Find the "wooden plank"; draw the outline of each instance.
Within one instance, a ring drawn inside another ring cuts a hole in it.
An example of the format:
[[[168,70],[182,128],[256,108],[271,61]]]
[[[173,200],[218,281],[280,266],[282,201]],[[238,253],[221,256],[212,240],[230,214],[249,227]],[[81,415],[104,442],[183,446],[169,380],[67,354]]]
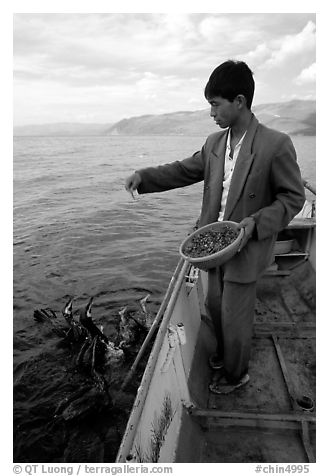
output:
[[[292,273],[288,270],[267,270],[266,272],[265,270],[264,276],[275,276],[279,277],[280,276],[288,276]]]
[[[206,409],[194,408],[190,410],[190,415],[197,417],[215,418],[230,419],[238,421],[244,420],[267,421],[280,421],[284,422],[293,421],[299,422],[306,421],[312,423],[316,423],[316,416],[300,412],[282,413],[277,413],[271,414],[267,413],[245,412],[226,412],[221,410],[213,409]]]
[[[259,328],[263,327],[266,328],[270,327],[276,331],[277,328],[284,328],[287,330],[296,328],[297,329],[302,330],[300,329],[307,330],[312,330],[316,331],[316,325],[312,322],[294,322],[280,321],[276,321],[274,322],[255,322],[255,326],[259,327]]]
[[[303,329],[299,330],[298,328],[293,328],[291,329],[287,329],[275,330],[276,335],[281,338],[296,339],[316,339],[316,330],[311,330]],[[259,329],[259,330],[255,327],[254,333],[253,337],[257,339],[266,338],[270,338],[273,333],[273,329]]]
[[[287,227],[288,229],[291,228],[299,229],[304,228],[314,228],[316,225],[316,219],[313,217],[309,218],[295,218],[289,223]]]
[[[298,430],[300,430],[300,422],[295,421],[291,420],[286,421],[274,420],[263,420],[248,418],[250,419],[218,418],[212,418],[202,419],[202,418],[198,420],[199,425],[205,430],[218,430],[222,431],[224,429],[233,428],[236,430],[249,428],[258,431],[261,429],[266,430],[295,430],[298,434]]]
[[[308,422],[304,420],[305,421],[301,421],[302,433],[302,440],[307,457],[309,462],[311,463],[315,463],[316,459],[311,445],[309,433],[309,429]]]
[[[293,252],[285,253],[276,253],[275,256],[278,257],[305,257],[306,260],[309,255],[307,252],[295,251],[291,251]]]
[[[254,322],[254,338],[271,338],[274,331],[276,336],[284,338],[299,339],[316,339],[316,327],[314,323],[306,322],[299,323],[293,322],[276,322],[278,321],[269,323],[267,322],[262,323]]]
[[[284,359],[281,348],[278,342],[278,337],[273,334],[272,333],[272,338],[276,351],[279,360],[280,366],[283,376],[287,389],[290,399],[291,404],[293,409],[297,409],[298,407],[296,401],[295,391],[290,378]]]

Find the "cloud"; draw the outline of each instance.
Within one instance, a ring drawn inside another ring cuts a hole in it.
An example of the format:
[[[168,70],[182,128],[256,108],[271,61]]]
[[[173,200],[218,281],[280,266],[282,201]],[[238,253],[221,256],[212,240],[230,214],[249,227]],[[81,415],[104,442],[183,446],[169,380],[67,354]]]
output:
[[[199,26],[199,30],[202,36],[208,41],[212,42],[217,41],[220,36],[225,35],[229,33],[231,29],[231,25],[232,21],[226,17],[217,17],[211,16],[206,18],[201,22]]]
[[[296,84],[300,85],[312,83],[315,83],[316,79],[316,64],[314,63],[307,68],[303,69],[299,75],[295,80]]]
[[[236,58],[247,59],[256,65],[267,61],[268,68],[280,62],[288,55],[296,53],[312,40],[314,23],[309,22],[301,33],[295,35],[287,35],[282,39],[278,33],[268,41],[259,41],[267,35],[262,23],[263,15],[179,14],[59,14],[16,14],[14,30],[15,71],[23,78],[25,72],[27,78],[36,80],[39,73],[41,80],[62,81],[79,87],[88,83],[105,84],[118,78],[119,82],[148,71],[161,75],[175,74],[187,77],[206,71],[228,58]]]
[[[53,112],[55,121],[62,114],[80,117],[94,114],[103,121],[110,121],[141,114],[167,112],[188,109],[188,104],[195,104],[197,108],[207,107],[203,96],[203,88],[212,70],[219,64],[229,58],[245,60],[255,72],[258,99],[263,102],[274,101],[282,92],[279,88],[297,89],[294,79],[314,61],[314,14],[231,14],[199,13],[172,14],[142,13],[104,13],[68,14],[64,13],[34,14],[14,14],[14,74],[15,116],[28,122],[28,117],[37,110],[41,120],[47,113],[47,121]],[[302,92],[304,72],[298,83],[298,93]],[[280,77],[286,84],[279,85]],[[296,55],[304,61],[295,61]]]
[[[262,44],[258,44],[254,50],[250,51],[245,55],[245,59],[247,63],[249,63],[251,67],[261,64],[271,55],[271,51],[267,44],[265,43],[260,43]]]
[[[183,70],[184,54],[194,49],[188,45],[195,40],[197,34],[192,22],[187,15],[137,15],[133,14],[97,15],[77,15],[56,14],[52,15],[16,15],[14,48],[15,54],[15,69],[22,79],[25,71],[27,79],[40,75],[41,80],[57,81],[61,78],[64,83],[71,83],[77,86],[84,85],[89,81],[98,83],[109,81],[123,81],[133,73],[141,75],[146,71],[165,74],[171,71],[178,72]]]
[[[241,45],[244,49],[244,44],[256,44],[260,39],[262,35],[262,29],[255,26],[251,15],[231,14],[232,15],[209,16],[203,19],[200,23],[198,27],[201,36],[200,40],[213,47],[217,46],[219,52],[232,51],[236,57],[241,51]]]
[[[163,16],[157,17],[162,31],[163,31],[163,36],[180,38],[182,43],[188,40],[194,40],[198,37],[194,22],[198,20],[198,15],[194,14],[164,14]]]
[[[309,21],[303,29],[302,31],[294,35],[287,35],[280,39],[273,42],[273,50],[271,56],[265,63],[264,67],[273,68],[281,66],[291,59],[300,55],[305,55],[309,52],[313,52],[315,49],[315,25],[313,21]]]

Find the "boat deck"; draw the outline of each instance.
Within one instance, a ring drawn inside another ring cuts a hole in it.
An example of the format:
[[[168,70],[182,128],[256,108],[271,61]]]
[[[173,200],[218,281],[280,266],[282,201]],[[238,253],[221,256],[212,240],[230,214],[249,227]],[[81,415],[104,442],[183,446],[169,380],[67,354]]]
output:
[[[267,462],[294,463],[315,462],[315,273],[307,260],[305,262],[283,276],[265,276],[258,285],[253,344],[249,370],[250,382],[244,387],[229,395],[217,396],[208,392],[208,384],[217,375],[207,367],[207,360],[215,345],[211,325],[206,317],[202,322],[198,344],[189,382],[191,396],[197,408],[192,411],[192,422],[186,427],[191,436],[197,433],[199,444],[193,450],[195,462]],[[182,462],[186,457],[188,449],[181,448]]]

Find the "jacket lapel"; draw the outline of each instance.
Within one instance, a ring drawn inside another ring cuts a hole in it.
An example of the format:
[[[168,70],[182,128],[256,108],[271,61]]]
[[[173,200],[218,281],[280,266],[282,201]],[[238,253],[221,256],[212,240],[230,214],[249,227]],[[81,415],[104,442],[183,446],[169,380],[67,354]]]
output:
[[[210,153],[210,170],[211,172],[210,179],[211,185],[215,183],[218,189],[221,189],[220,185],[223,181],[224,172],[225,152],[227,139],[228,131],[222,135],[217,143],[215,143]]]
[[[224,171],[225,151],[227,136],[227,132],[222,132],[209,138],[209,150],[206,155],[207,156],[208,166],[206,171],[204,187],[203,201],[199,224],[200,227],[218,220],[218,218],[221,202],[222,190],[222,186]]]
[[[222,191],[222,187],[224,172],[225,154],[228,131],[220,137],[219,141],[215,143],[209,155],[210,161],[210,170],[208,186],[209,188],[209,197],[205,204],[205,213],[207,217],[207,222],[209,223],[217,221],[221,205]]]
[[[253,116],[240,150],[233,173],[224,214],[224,220],[228,220],[233,211],[236,204],[241,194],[254,158],[254,153],[251,153],[252,144],[256,130],[258,125],[258,121],[255,116]]]

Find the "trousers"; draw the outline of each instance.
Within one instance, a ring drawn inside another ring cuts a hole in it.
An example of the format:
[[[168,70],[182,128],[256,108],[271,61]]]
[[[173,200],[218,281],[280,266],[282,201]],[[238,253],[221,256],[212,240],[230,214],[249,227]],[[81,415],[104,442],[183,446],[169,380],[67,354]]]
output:
[[[248,371],[253,331],[253,326],[256,298],[256,282],[248,283],[239,283],[227,281],[223,279],[223,273],[221,268],[208,269],[208,291],[206,303],[206,308],[211,318],[213,325],[217,342],[217,353],[224,363],[224,370],[227,381],[231,383],[235,383]]]

